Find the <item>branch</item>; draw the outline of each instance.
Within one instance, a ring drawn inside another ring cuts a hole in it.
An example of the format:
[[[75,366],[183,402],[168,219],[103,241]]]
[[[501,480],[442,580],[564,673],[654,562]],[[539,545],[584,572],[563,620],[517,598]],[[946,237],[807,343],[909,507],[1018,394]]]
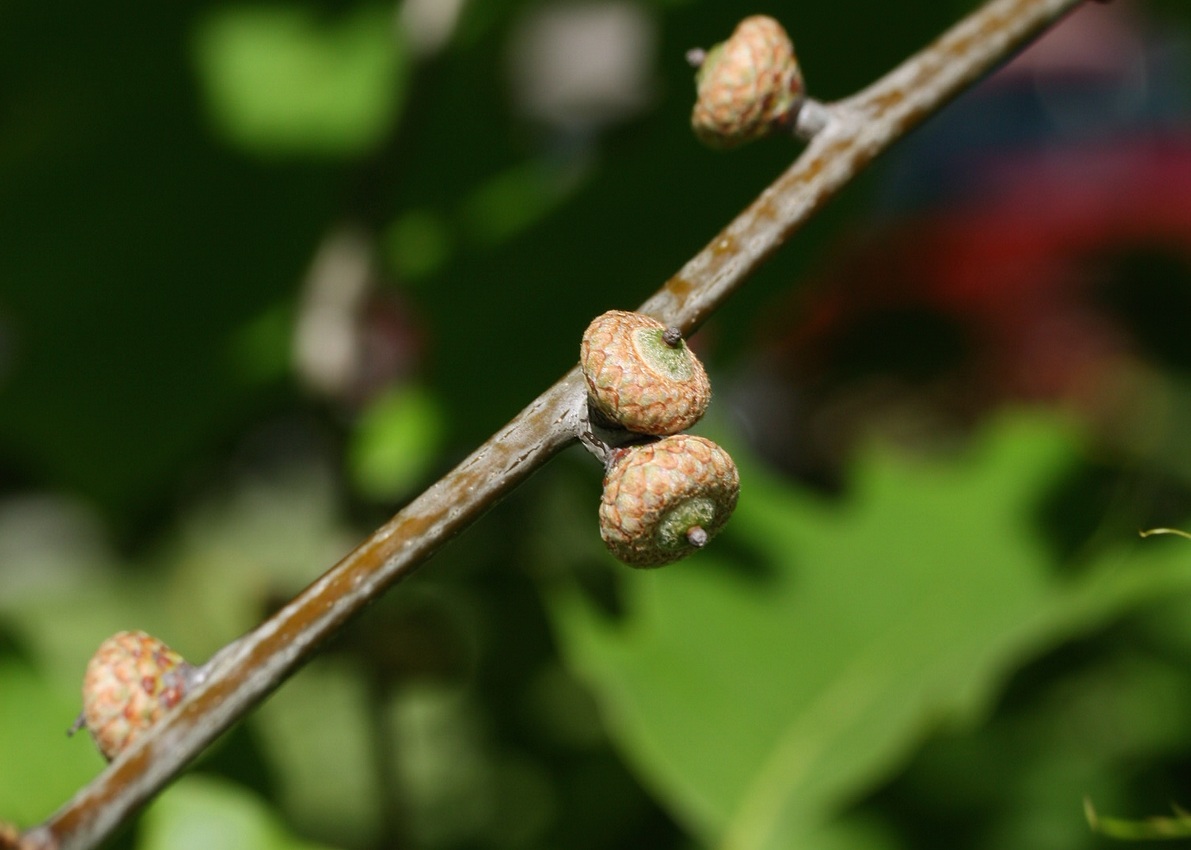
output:
[[[165,786],[213,741],[301,667],[322,643],[375,598],[416,569],[451,537],[464,529],[556,453],[577,439],[587,411],[584,382],[575,367],[439,482],[432,486],[261,626],[219,651],[201,668],[187,697],[43,824],[25,832],[14,844],[21,850],[81,850],[97,846]],[[698,327],[825,203],[889,145],[1074,6],[1081,0],[992,0],[863,92],[833,104],[807,103],[803,131],[814,136],[795,163],[639,309],[688,333]]]

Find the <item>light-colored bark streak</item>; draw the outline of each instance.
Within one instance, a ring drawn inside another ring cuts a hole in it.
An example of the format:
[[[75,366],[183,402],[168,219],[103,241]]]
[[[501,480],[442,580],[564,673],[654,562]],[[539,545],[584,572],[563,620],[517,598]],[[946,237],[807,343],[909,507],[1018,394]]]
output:
[[[374,598],[407,574],[576,437],[585,408],[583,381],[574,368],[505,427],[265,623],[220,651],[201,670],[201,678],[181,704],[47,821],[21,835],[20,850],[81,850],[97,846],[217,737],[295,672],[321,643]],[[828,120],[795,163],[640,309],[688,332],[697,327],[820,207],[887,146],[1081,0],[993,0],[869,88],[851,98],[826,106]]]

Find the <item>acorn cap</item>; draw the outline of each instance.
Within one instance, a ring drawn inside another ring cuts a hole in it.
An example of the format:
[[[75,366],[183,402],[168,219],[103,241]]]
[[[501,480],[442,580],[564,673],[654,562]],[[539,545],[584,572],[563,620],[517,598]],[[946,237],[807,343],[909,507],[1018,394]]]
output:
[[[702,417],[710,400],[710,383],[702,365],[675,328],[668,328],[660,322],[643,314],[624,311],[610,311],[594,319],[584,333],[581,345],[581,365],[588,387],[591,407],[605,423],[639,433],[659,436],[677,433],[691,426]]]
[[[111,761],[166,711],[180,701],[195,669],[166,644],[142,631],[124,631],[114,635],[103,642],[88,663],[83,683],[83,721],[103,755]]]
[[[701,141],[715,148],[731,148],[763,136],[780,127],[791,125],[804,99],[804,84],[791,41],[782,26],[773,18],[759,15],[743,19],[729,38],[707,51],[696,76],[697,99],[691,118],[692,127]]]
[[[658,567],[678,560],[705,546],[723,527],[736,506],[739,490],[739,475],[733,460],[721,447],[702,437],[680,433],[645,445],[618,449],[606,474],[599,516],[602,539],[615,557],[632,567]]]

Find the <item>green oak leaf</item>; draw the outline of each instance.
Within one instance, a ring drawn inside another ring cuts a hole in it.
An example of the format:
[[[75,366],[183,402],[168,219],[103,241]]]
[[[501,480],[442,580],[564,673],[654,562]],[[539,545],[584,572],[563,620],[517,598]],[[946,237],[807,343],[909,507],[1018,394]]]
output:
[[[665,570],[621,575],[625,616],[611,621],[570,584],[550,589],[549,604],[565,655],[600,699],[610,732],[630,762],[672,812],[707,845],[740,850],[813,847],[841,809],[901,767],[932,727],[974,721],[1004,680],[1021,662],[1142,602],[1191,587],[1188,554],[1171,547],[1109,552],[1076,576],[1058,570],[1032,516],[1045,488],[1078,456],[1078,442],[1070,428],[1055,420],[1020,413],[1000,420],[961,455],[929,461],[874,444],[856,463],[847,500],[826,502],[774,479],[735,450],[743,484],[739,507],[726,532],[705,552]],[[732,560],[749,550],[762,566],[751,579]]]

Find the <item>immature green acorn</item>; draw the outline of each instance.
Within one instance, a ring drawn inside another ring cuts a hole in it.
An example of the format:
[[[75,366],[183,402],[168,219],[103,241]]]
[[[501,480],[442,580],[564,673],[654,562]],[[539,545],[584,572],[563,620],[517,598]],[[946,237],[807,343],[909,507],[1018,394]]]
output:
[[[692,127],[700,140],[713,148],[731,148],[764,136],[778,129],[791,127],[805,98],[803,79],[790,38],[778,22],[767,16],[758,15],[743,19],[729,38],[703,54],[699,51],[692,51],[692,61],[700,61],[696,79],[697,99],[691,118]]]
[[[739,492],[739,473],[729,454],[713,442],[698,436],[679,433],[648,444],[615,450],[605,477],[599,516],[602,539],[615,557],[632,567],[655,567],[672,563],[702,548],[723,528],[736,506]]]
[[[85,725],[105,759],[112,760],[181,699],[192,679],[195,668],[164,643],[142,631],[122,631],[104,641],[87,664],[83,686],[83,712],[76,726]]]
[[[677,328],[668,328],[660,322],[642,314],[617,310],[608,312],[594,319],[584,333],[581,344],[581,367],[588,386],[591,407],[605,423],[639,433],[658,436],[679,433],[702,418],[710,400],[710,383],[702,364],[686,344]]]

